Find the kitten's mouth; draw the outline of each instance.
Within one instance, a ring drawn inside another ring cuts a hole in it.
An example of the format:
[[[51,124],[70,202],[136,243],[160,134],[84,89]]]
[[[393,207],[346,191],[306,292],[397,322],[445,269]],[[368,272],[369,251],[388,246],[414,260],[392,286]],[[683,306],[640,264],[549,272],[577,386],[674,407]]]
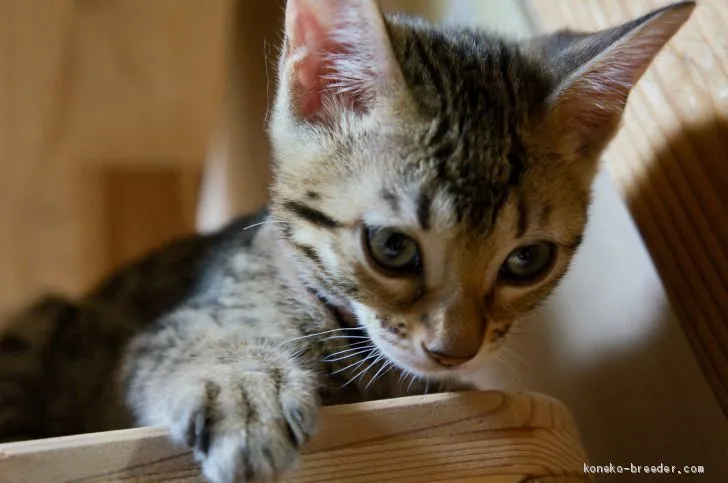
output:
[[[351,328],[349,329],[361,328],[356,317],[351,310],[337,305],[335,305],[319,294],[314,294],[320,303],[330,312],[341,328]]]

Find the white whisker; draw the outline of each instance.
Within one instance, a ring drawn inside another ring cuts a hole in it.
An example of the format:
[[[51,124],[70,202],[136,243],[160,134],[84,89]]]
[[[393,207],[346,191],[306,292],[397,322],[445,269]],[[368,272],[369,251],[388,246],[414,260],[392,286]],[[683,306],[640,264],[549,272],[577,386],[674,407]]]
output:
[[[338,357],[333,357],[342,353],[341,351],[335,354],[332,354],[322,359],[322,362],[333,362],[342,360],[351,357],[366,353],[372,349],[367,347],[362,349],[362,348],[357,352],[351,354],[345,355]],[[342,351],[347,353],[349,351]]]
[[[506,345],[503,345],[501,348],[508,353],[513,355],[514,356],[523,364],[528,368],[529,366],[528,362],[519,354],[515,351],[510,348]]]
[[[243,227],[243,231],[246,230],[259,226],[269,224],[284,223],[284,221],[272,220],[268,220],[261,222],[250,225],[244,228]]]
[[[409,384],[407,387],[406,392],[409,393],[411,389],[413,384],[418,377],[413,373],[411,373],[411,379]]]
[[[370,380],[365,387],[365,391],[369,386],[376,381],[379,376],[384,377],[385,374],[392,368],[393,364],[391,361],[386,361],[382,366],[374,375]],[[386,371],[383,370],[386,368]]]
[[[384,357],[385,356],[381,354],[377,357],[368,365],[358,373],[350,379],[342,386],[341,387],[345,387],[352,382],[359,378],[360,376],[363,377],[364,373],[368,371],[370,369]]]
[[[360,361],[355,362],[343,368],[337,370],[331,373],[331,375],[335,375],[344,371],[354,366],[355,366],[354,369],[356,369],[360,366],[365,362],[373,357],[375,357],[377,354],[374,349],[372,349],[372,353]]]
[[[399,381],[399,389],[400,391],[404,391],[403,385],[405,380],[408,373],[406,370],[402,369],[400,370]]]
[[[367,340],[365,341],[361,341],[348,344],[347,343],[347,347],[353,348],[359,346],[367,345],[368,344],[372,344],[372,342],[371,340]]]
[[[342,354],[359,350],[364,349],[371,348],[375,347],[370,343],[367,345],[356,347],[346,346],[347,348],[338,351],[330,354],[327,354],[326,357],[336,356]],[[357,343],[360,344],[362,343]]]
[[[515,369],[509,364],[504,360],[497,357],[495,357],[494,360],[506,366],[513,374],[518,380],[519,384],[523,385],[523,382],[521,377]]]
[[[336,328],[338,329],[333,329],[316,333],[293,338],[285,341],[280,344],[286,344],[295,341],[322,335],[345,330],[352,330],[354,329],[346,328]]]
[[[324,339],[322,340],[346,339],[362,339],[371,340],[370,337],[366,336],[353,336],[337,335],[335,336],[331,336]]]

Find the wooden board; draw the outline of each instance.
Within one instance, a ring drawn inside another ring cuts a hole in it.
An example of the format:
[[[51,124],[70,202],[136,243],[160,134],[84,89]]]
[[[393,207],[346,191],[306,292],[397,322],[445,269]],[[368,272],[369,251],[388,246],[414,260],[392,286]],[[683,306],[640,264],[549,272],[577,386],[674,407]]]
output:
[[[207,154],[210,137],[219,124],[227,80],[233,0],[211,0],[201,3],[197,0],[126,0],[122,1],[30,0],[0,1],[0,268],[0,313],[48,289],[77,295],[117,263],[177,234],[194,230],[194,212],[172,201],[181,196],[197,198],[195,190]],[[136,223],[149,212],[128,199],[146,195],[153,183],[159,198],[168,197],[169,202],[158,204],[166,223]],[[111,221],[119,232],[135,232],[133,237],[108,239],[117,233],[107,229]],[[126,220],[135,220],[131,226],[121,226]]]
[[[724,411],[728,416],[728,2],[721,0],[701,0],[690,20],[659,55],[630,97],[622,130],[605,154],[606,165],[621,191],[656,266],[672,304],[701,367]],[[582,30],[595,30],[612,26],[667,4],[666,0],[531,0],[527,3],[540,30],[549,31],[566,27]]]
[[[320,433],[307,445],[300,468],[286,481],[367,483],[376,481],[417,482],[431,481],[505,483],[528,481],[545,483],[589,481],[583,470],[586,458],[570,413],[561,403],[543,395],[517,392],[470,392],[420,396],[323,408]],[[135,429],[0,445],[0,483],[140,482],[173,481],[200,482],[199,471],[187,450],[169,443],[166,432],[156,428]]]

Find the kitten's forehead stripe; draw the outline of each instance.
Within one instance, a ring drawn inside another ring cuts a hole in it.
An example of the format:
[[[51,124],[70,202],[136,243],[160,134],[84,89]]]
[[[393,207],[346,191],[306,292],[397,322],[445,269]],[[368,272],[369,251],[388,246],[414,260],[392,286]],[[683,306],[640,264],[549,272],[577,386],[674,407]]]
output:
[[[433,101],[437,103],[437,109],[441,111],[444,103],[442,97],[444,93],[442,78],[440,76],[443,70],[436,68],[432,59],[430,52],[425,46],[421,36],[416,34],[411,36],[405,44],[405,46],[411,46],[414,50],[413,55],[406,56],[407,59],[418,59],[420,68],[410,69],[404,68],[405,72],[410,72],[414,75],[408,80],[416,88],[430,84],[434,87],[435,96],[425,98],[423,104],[428,107]],[[439,124],[432,141],[437,142],[446,134],[449,126],[441,127]],[[417,99],[421,101],[424,99]]]
[[[432,198],[429,193],[423,190],[418,196],[417,205],[417,216],[418,222],[420,226],[423,230],[428,230],[430,227],[430,216],[431,210]]]
[[[529,209],[526,198],[522,192],[518,192],[517,211],[517,230],[516,235],[518,239],[524,236],[528,229],[529,215]]]
[[[317,226],[330,229],[341,228],[343,225],[322,212],[303,203],[296,201],[285,201],[281,206],[299,217],[312,223]]]
[[[396,195],[387,189],[383,189],[380,194],[383,200],[389,205],[391,209],[395,214],[399,214],[400,207],[399,200]]]
[[[502,40],[471,31],[454,31],[445,33],[425,28],[398,28],[396,22],[391,27],[396,53],[408,85],[423,113],[432,119],[429,130],[424,136],[426,154],[422,162],[431,165],[430,170],[452,200],[457,220],[483,231],[490,229],[511,188],[520,184],[528,159],[523,136],[528,114],[542,104],[545,95],[540,96],[539,74],[514,46]],[[537,81],[526,87],[523,77]]]
[[[544,228],[548,226],[553,209],[551,205],[547,204],[541,205],[541,210],[539,216],[539,224],[540,228]]]

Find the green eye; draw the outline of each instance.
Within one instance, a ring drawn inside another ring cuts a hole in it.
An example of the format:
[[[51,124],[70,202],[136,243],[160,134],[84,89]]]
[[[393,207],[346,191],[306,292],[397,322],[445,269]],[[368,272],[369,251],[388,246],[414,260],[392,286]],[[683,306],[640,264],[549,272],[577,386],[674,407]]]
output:
[[[395,228],[383,228],[371,227],[366,229],[365,237],[368,251],[372,259],[381,267],[388,270],[401,271],[413,271],[419,269],[420,265],[420,253],[418,245],[414,239]]]
[[[501,268],[501,278],[505,281],[511,283],[524,283],[532,281],[542,275],[551,267],[555,252],[555,248],[552,243],[544,242],[529,245],[518,248],[510,253]]]

